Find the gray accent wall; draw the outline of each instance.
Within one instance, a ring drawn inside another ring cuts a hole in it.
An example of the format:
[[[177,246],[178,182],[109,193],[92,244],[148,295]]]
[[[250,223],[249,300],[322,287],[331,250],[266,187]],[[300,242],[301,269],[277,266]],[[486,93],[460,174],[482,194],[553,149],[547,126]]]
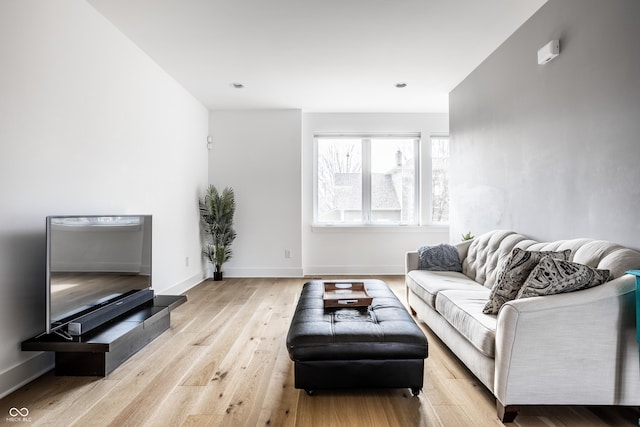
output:
[[[640,250],[640,87],[640,0],[550,0],[450,93],[450,130],[452,145],[451,210],[451,241],[459,241],[460,234],[469,230],[476,235],[495,228],[511,229],[541,241],[586,237],[608,240]],[[545,65],[537,65],[537,50],[552,39],[560,39],[560,55]]]

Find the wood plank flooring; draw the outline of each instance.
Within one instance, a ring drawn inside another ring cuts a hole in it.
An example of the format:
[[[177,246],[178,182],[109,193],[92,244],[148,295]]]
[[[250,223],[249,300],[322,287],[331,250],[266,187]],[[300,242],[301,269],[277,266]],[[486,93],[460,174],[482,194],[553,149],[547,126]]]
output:
[[[324,426],[502,426],[496,416],[494,398],[421,322],[429,341],[429,356],[425,363],[425,388],[418,397],[412,397],[408,389],[374,390],[319,391],[313,398],[293,387],[293,367],[285,346],[286,334],[302,284],[309,279],[228,279],[221,282],[206,281],[188,291],[188,302],[173,311],[171,328],[127,361],[106,378],[84,377],[57,377],[49,373],[0,400],[0,425],[26,425],[10,419],[9,408],[29,408],[28,425],[41,426]],[[524,407],[512,427],[545,426],[637,426],[640,411],[635,408],[543,406]],[[386,281],[399,298],[404,301],[403,276],[379,277]]]

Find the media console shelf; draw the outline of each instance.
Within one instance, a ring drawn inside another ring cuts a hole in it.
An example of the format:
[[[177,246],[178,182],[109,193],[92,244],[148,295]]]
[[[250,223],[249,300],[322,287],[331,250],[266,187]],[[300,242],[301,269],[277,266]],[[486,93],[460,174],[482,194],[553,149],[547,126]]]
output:
[[[170,327],[170,311],[187,300],[187,296],[156,295],[152,300],[122,315],[87,333],[68,340],[54,333],[36,337],[23,342],[21,347],[23,351],[55,351],[55,374],[63,376],[106,376],[122,363],[161,334]]]

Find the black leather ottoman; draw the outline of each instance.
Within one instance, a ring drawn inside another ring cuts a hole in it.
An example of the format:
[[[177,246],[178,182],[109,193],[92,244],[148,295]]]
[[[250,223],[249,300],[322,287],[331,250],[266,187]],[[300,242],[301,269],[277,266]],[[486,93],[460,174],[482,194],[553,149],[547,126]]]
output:
[[[303,287],[287,337],[287,347],[295,369],[295,388],[304,389],[310,394],[319,389],[360,388],[410,388],[414,396],[420,393],[423,385],[424,360],[428,355],[427,339],[405,308],[385,283],[379,280],[356,280],[364,283],[368,293],[373,299],[370,307],[325,309],[323,303],[324,281],[317,280],[306,283]]]

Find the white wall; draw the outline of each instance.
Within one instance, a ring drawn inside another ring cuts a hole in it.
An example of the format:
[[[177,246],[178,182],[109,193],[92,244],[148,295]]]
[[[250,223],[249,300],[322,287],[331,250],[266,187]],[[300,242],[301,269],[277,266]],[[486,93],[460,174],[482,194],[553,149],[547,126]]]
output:
[[[304,275],[331,274],[401,274],[404,270],[404,252],[416,249],[423,244],[434,244],[449,240],[448,227],[403,227],[382,230],[378,229],[357,230],[351,229],[312,229],[313,132],[393,131],[412,132],[421,131],[427,138],[431,133],[448,133],[448,116],[444,114],[341,114],[303,113],[299,110],[262,110],[258,111],[213,111],[210,116],[210,131],[213,141],[209,156],[209,181],[220,190],[231,185],[236,195],[236,210],[235,227],[238,235],[232,247],[234,255],[223,267],[226,277],[298,277]],[[291,259],[285,258],[285,249],[291,250]]]
[[[23,0],[1,2],[0,10],[0,159],[0,342],[0,397],[53,366],[51,354],[21,352],[19,343],[45,330],[44,290],[45,242],[45,216],[59,214],[147,213],[153,215],[153,287],[160,293],[179,292],[197,283],[202,277],[197,199],[207,182],[206,136],[208,131],[208,111],[84,1],[70,0],[46,1]]]
[[[452,236],[469,229],[476,234],[495,228],[512,229],[541,241],[586,237],[609,240],[640,250],[640,222],[637,218],[640,207],[640,83],[640,50],[637,45],[640,40],[640,3],[636,0],[550,0],[457,87],[450,93],[450,113],[453,173],[451,183]],[[537,50],[551,39],[560,39],[560,55],[545,65],[537,65]]]
[[[430,154],[428,148],[430,134],[448,133],[448,114],[395,114],[373,113],[369,114],[347,113],[305,113],[303,121],[302,157],[303,161],[303,221],[302,225],[303,265],[305,275],[341,274],[361,275],[370,274],[402,274],[404,270],[404,255],[406,251],[413,250],[424,244],[436,244],[449,241],[448,227],[438,226],[380,228],[332,227],[313,227],[313,133],[326,132],[421,132],[423,137],[422,154],[422,164],[428,163]],[[425,203],[427,193],[423,191],[423,219],[429,217]]]
[[[235,226],[237,237],[232,246],[233,256],[223,267],[223,273],[228,277],[298,277],[302,275],[301,261],[302,257],[301,240],[301,149],[300,145],[301,131],[301,110],[264,110],[260,111],[213,111],[210,116],[210,132],[213,139],[212,148],[209,153],[209,182],[217,187],[220,192],[226,185],[233,188],[236,198]],[[291,258],[285,258],[285,249],[290,250]]]

